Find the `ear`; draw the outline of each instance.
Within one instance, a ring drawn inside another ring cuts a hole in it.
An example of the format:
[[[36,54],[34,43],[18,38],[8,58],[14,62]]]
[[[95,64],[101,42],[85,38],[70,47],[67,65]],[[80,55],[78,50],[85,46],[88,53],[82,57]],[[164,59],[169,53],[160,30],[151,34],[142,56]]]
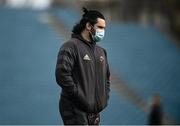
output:
[[[88,21],[86,24],[86,28],[89,32],[90,30],[91,32],[92,26]]]

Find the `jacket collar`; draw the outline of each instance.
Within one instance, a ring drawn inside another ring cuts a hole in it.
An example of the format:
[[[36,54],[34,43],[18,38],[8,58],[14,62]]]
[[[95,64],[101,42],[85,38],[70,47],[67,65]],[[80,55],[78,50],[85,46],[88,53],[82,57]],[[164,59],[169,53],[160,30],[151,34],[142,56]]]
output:
[[[84,43],[91,47],[96,45],[96,43],[92,41],[90,42],[86,40],[80,35],[76,34],[72,34],[72,36],[71,34],[72,38],[76,38],[80,40]]]

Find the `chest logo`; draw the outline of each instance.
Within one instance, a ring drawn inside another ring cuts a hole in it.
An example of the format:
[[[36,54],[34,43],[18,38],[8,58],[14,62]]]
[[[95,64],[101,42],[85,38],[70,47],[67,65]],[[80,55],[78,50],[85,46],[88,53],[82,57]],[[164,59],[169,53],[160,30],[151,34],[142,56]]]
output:
[[[100,61],[103,62],[104,61],[104,57],[102,56],[100,56]]]
[[[91,60],[87,54],[82,58],[85,60]]]

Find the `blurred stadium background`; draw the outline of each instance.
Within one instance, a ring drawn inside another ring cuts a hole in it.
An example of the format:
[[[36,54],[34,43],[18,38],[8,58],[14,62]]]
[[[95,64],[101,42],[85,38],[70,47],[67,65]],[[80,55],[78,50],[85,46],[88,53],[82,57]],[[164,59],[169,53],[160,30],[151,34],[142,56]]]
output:
[[[10,124],[11,125],[32,125],[56,125],[63,124],[58,111],[58,107],[60,88],[55,81],[55,68],[57,55],[59,48],[70,36],[73,25],[78,22],[81,17],[81,8],[84,6],[90,9],[96,9],[100,11],[106,16],[107,22],[107,27],[105,39],[99,44],[107,50],[109,62],[111,69],[111,90],[109,106],[101,113],[101,124],[109,125],[120,124],[126,125],[127,124],[136,125],[148,123],[149,106],[151,103],[151,97],[156,93],[160,94],[161,98],[164,115],[164,124],[180,124],[180,31],[180,0],[86,0],[0,0],[0,125]]]

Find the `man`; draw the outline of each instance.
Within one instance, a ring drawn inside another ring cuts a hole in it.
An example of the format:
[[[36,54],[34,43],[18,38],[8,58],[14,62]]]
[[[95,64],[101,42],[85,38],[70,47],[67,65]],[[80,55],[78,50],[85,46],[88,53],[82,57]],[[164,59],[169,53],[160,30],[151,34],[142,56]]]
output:
[[[163,111],[162,107],[161,102],[160,94],[156,93],[158,94],[154,94],[152,98],[152,103],[149,115],[149,125],[162,125],[163,123]]]
[[[106,51],[95,43],[102,40],[104,36],[105,30],[106,25],[104,16],[100,12],[93,10],[88,10],[83,7],[84,13],[79,23],[75,25],[72,31],[73,32],[72,37],[68,42],[64,43],[60,49],[58,56],[56,68],[56,80],[59,86],[60,85],[62,89],[59,107],[61,116],[63,121],[65,125],[70,125],[74,124],[81,125],[88,125],[99,124],[100,120],[99,112],[100,112],[107,106],[107,102],[109,98],[110,84],[110,74],[107,59]]]

